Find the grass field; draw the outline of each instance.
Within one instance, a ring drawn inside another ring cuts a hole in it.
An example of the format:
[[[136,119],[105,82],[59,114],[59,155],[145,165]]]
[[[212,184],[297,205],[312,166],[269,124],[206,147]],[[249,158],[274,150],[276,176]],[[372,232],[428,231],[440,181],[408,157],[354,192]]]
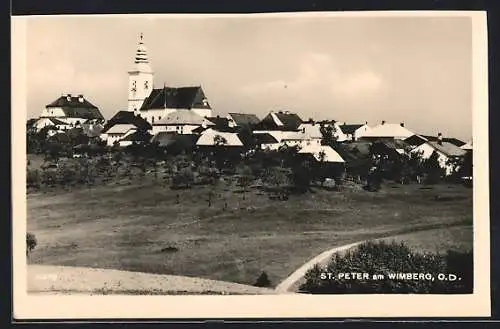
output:
[[[381,191],[373,193],[356,188],[335,192],[318,189],[304,195],[292,195],[288,201],[270,201],[268,196],[254,189],[244,194],[234,192],[238,188],[220,184],[215,190],[216,197],[209,208],[207,200],[209,187],[195,187],[189,190],[175,191],[161,185],[145,182],[129,185],[103,186],[76,190],[28,194],[28,230],[37,236],[38,245],[30,258],[30,263],[104,268],[199,277],[248,284],[253,284],[262,271],[266,271],[274,286],[307,261],[321,252],[330,248],[366,239],[396,236],[422,231],[411,236],[412,244],[422,249],[467,248],[472,245],[472,190],[458,185],[438,185],[424,189],[419,185],[384,185]],[[177,192],[181,203],[175,203]]]

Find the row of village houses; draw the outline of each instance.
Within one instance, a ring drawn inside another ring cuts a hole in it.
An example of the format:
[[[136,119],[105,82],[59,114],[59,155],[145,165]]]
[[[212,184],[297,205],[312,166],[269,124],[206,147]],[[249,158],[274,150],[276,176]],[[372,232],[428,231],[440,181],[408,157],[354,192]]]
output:
[[[260,120],[255,114],[241,113],[230,113],[226,116],[212,116],[212,110],[200,86],[193,87],[153,89],[139,109],[120,111],[106,121],[98,108],[81,95],[63,95],[45,107],[39,118],[30,120],[28,128],[37,131],[47,128],[49,136],[56,137],[66,134],[71,131],[79,130],[91,137],[96,137],[106,141],[107,145],[128,146],[135,142],[153,141],[162,148],[175,143],[177,138],[190,138],[196,146],[222,146],[218,144],[222,139],[224,147],[243,147],[246,143],[242,129],[250,128],[255,141],[264,149],[277,149],[283,145],[295,146],[299,144],[301,153],[310,153],[318,160],[330,162],[341,162],[348,161],[330,147],[321,145],[322,134],[320,130],[321,125],[333,125],[335,139],[358,152],[375,140],[396,153],[421,152],[424,158],[428,158],[435,150],[438,154],[440,163],[450,174],[451,169],[447,164],[450,158],[463,156],[472,149],[472,142],[467,143],[455,138],[446,138],[440,134],[429,136],[414,133],[402,123],[389,123],[382,121],[376,125],[370,127],[367,122],[351,124],[331,120],[323,121],[303,120],[298,114],[287,111],[272,111]]]

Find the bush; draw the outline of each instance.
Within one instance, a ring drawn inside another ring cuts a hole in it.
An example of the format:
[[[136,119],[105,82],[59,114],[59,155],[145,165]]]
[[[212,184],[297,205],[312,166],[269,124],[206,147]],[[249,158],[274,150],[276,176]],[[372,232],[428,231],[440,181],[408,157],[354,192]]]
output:
[[[37,169],[28,169],[27,174],[27,187],[30,187],[39,188],[41,183],[41,178],[40,171]]]
[[[300,288],[301,291],[316,294],[341,294],[394,293],[420,293],[445,294],[472,293],[473,284],[472,273],[472,252],[464,252],[449,251],[446,255],[434,254],[425,254],[414,252],[405,243],[368,242],[351,251],[347,251],[343,256],[337,254],[333,256],[330,263],[324,268],[316,266],[307,272],[305,277],[306,281]],[[428,274],[430,279],[405,279],[390,277],[398,273],[406,273]],[[339,278],[337,273],[353,273],[368,273],[368,278],[356,279]],[[438,274],[453,274],[457,276],[457,280],[453,281],[440,280]],[[325,277],[326,273],[330,273],[334,276],[328,279]],[[374,279],[374,275],[382,275],[383,278]]]
[[[271,283],[268,277],[266,272],[262,272],[261,274],[256,281],[254,285],[254,286],[259,287],[270,287],[271,285]]]
[[[27,232],[26,237],[26,242],[27,246],[26,253],[27,256],[34,250],[37,245],[37,240],[35,235],[29,232]]]
[[[191,186],[194,182],[194,174],[192,170],[190,168],[186,167],[181,169],[175,173],[172,179],[172,187],[175,188],[190,188]]]

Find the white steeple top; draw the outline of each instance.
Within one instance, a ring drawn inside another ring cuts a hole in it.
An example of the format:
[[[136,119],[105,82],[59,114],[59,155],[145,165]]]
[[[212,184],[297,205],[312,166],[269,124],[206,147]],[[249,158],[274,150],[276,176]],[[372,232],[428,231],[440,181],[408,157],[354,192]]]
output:
[[[135,57],[134,64],[132,71],[137,71],[147,73],[152,73],[152,70],[149,61],[147,53],[147,48],[143,42],[143,34],[141,33],[137,48]]]

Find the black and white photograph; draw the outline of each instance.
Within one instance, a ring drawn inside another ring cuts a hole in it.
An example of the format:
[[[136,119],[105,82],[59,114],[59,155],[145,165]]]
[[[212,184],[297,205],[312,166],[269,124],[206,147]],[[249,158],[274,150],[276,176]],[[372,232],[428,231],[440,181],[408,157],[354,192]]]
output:
[[[477,12],[428,14],[406,13],[348,13],[217,15],[119,15],[27,16],[13,21],[13,55],[20,75],[13,76],[13,98],[14,164],[17,174],[14,235],[14,274],[23,298],[57,298],[62,308],[70,306],[62,298],[80,296],[90,308],[101,298],[122,298],[136,318],[142,305],[126,298],[175,302],[177,298],[209,298],[217,314],[236,314],[225,309],[233,305],[252,305],[241,298],[267,298],[267,312],[286,308],[286,300],[293,301],[290,310],[304,310],[315,298],[333,298],[340,307],[327,307],[323,301],[316,311],[327,317],[351,312],[355,302],[342,303],[343,298],[366,297],[367,309],[383,309],[385,302],[375,302],[377,296],[407,308],[401,315],[418,315],[413,300],[420,300],[427,312],[453,312],[464,315],[489,313],[489,251],[487,97],[486,15]],[[236,298],[234,303],[217,304],[221,296]],[[262,314],[263,303],[245,314]],[[23,303],[23,314],[28,314],[28,303]],[[434,297],[442,301],[431,305]]]

